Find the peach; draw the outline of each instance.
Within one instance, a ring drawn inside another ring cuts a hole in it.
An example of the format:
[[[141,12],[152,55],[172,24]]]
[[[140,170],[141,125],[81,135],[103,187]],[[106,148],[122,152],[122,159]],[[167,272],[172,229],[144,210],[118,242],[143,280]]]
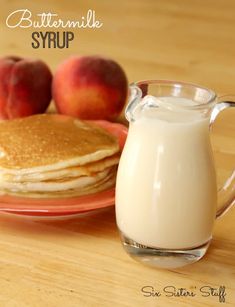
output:
[[[98,56],[86,56],[82,57],[71,57],[61,64],[55,73],[52,84],[52,95],[56,105],[58,112],[83,119],[100,119],[113,120],[121,113],[126,101],[128,90],[128,83],[125,73],[118,63],[110,59],[103,58]]]
[[[29,59],[23,59],[19,57],[11,56],[0,59],[0,119],[10,119],[45,112],[51,100],[51,89],[52,75],[47,65],[43,62],[39,60]]]

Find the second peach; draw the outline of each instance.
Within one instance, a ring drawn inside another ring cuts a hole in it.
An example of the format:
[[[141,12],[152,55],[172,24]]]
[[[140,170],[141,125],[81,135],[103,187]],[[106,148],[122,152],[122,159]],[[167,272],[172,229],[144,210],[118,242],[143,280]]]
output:
[[[53,80],[52,93],[58,112],[83,119],[100,119],[113,120],[120,114],[126,101],[128,89],[128,82],[124,71],[115,61],[97,56],[85,56],[83,57],[71,57],[60,65],[56,72]]]

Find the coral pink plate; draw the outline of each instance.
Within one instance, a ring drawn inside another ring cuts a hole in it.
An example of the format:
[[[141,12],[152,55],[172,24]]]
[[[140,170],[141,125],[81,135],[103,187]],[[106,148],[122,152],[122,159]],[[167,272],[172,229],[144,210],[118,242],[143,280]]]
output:
[[[9,213],[24,217],[34,217],[57,218],[68,217],[68,218],[86,213],[92,212],[96,210],[109,207],[114,205],[115,191],[114,186],[113,188],[100,192],[94,194],[77,197],[65,198],[41,199],[22,197],[15,197],[7,195],[0,196],[0,212]],[[126,139],[128,129],[123,125],[100,120],[98,121],[91,121],[107,130],[118,138],[121,150],[122,150]]]

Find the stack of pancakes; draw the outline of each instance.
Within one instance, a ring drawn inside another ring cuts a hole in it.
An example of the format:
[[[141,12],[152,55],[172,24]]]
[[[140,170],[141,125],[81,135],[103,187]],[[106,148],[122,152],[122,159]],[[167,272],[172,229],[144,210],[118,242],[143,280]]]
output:
[[[119,161],[119,147],[117,139],[107,131],[96,125],[65,116],[56,114],[43,114],[2,122],[0,125],[0,193],[5,194],[40,198],[78,196],[95,193],[113,186],[115,182],[117,165]]]

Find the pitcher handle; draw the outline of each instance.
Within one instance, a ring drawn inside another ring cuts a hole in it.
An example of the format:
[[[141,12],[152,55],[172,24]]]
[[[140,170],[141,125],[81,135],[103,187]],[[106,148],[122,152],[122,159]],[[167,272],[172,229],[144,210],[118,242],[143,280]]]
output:
[[[216,214],[216,218],[218,218],[225,214],[235,203],[235,171],[234,169],[231,175],[226,181],[223,186],[219,189],[218,194],[218,208]],[[220,102],[215,105],[212,111],[210,121],[210,129],[214,122],[217,117],[219,113],[225,109],[232,107],[235,107],[235,102],[231,101],[225,101],[225,96],[219,98]]]

